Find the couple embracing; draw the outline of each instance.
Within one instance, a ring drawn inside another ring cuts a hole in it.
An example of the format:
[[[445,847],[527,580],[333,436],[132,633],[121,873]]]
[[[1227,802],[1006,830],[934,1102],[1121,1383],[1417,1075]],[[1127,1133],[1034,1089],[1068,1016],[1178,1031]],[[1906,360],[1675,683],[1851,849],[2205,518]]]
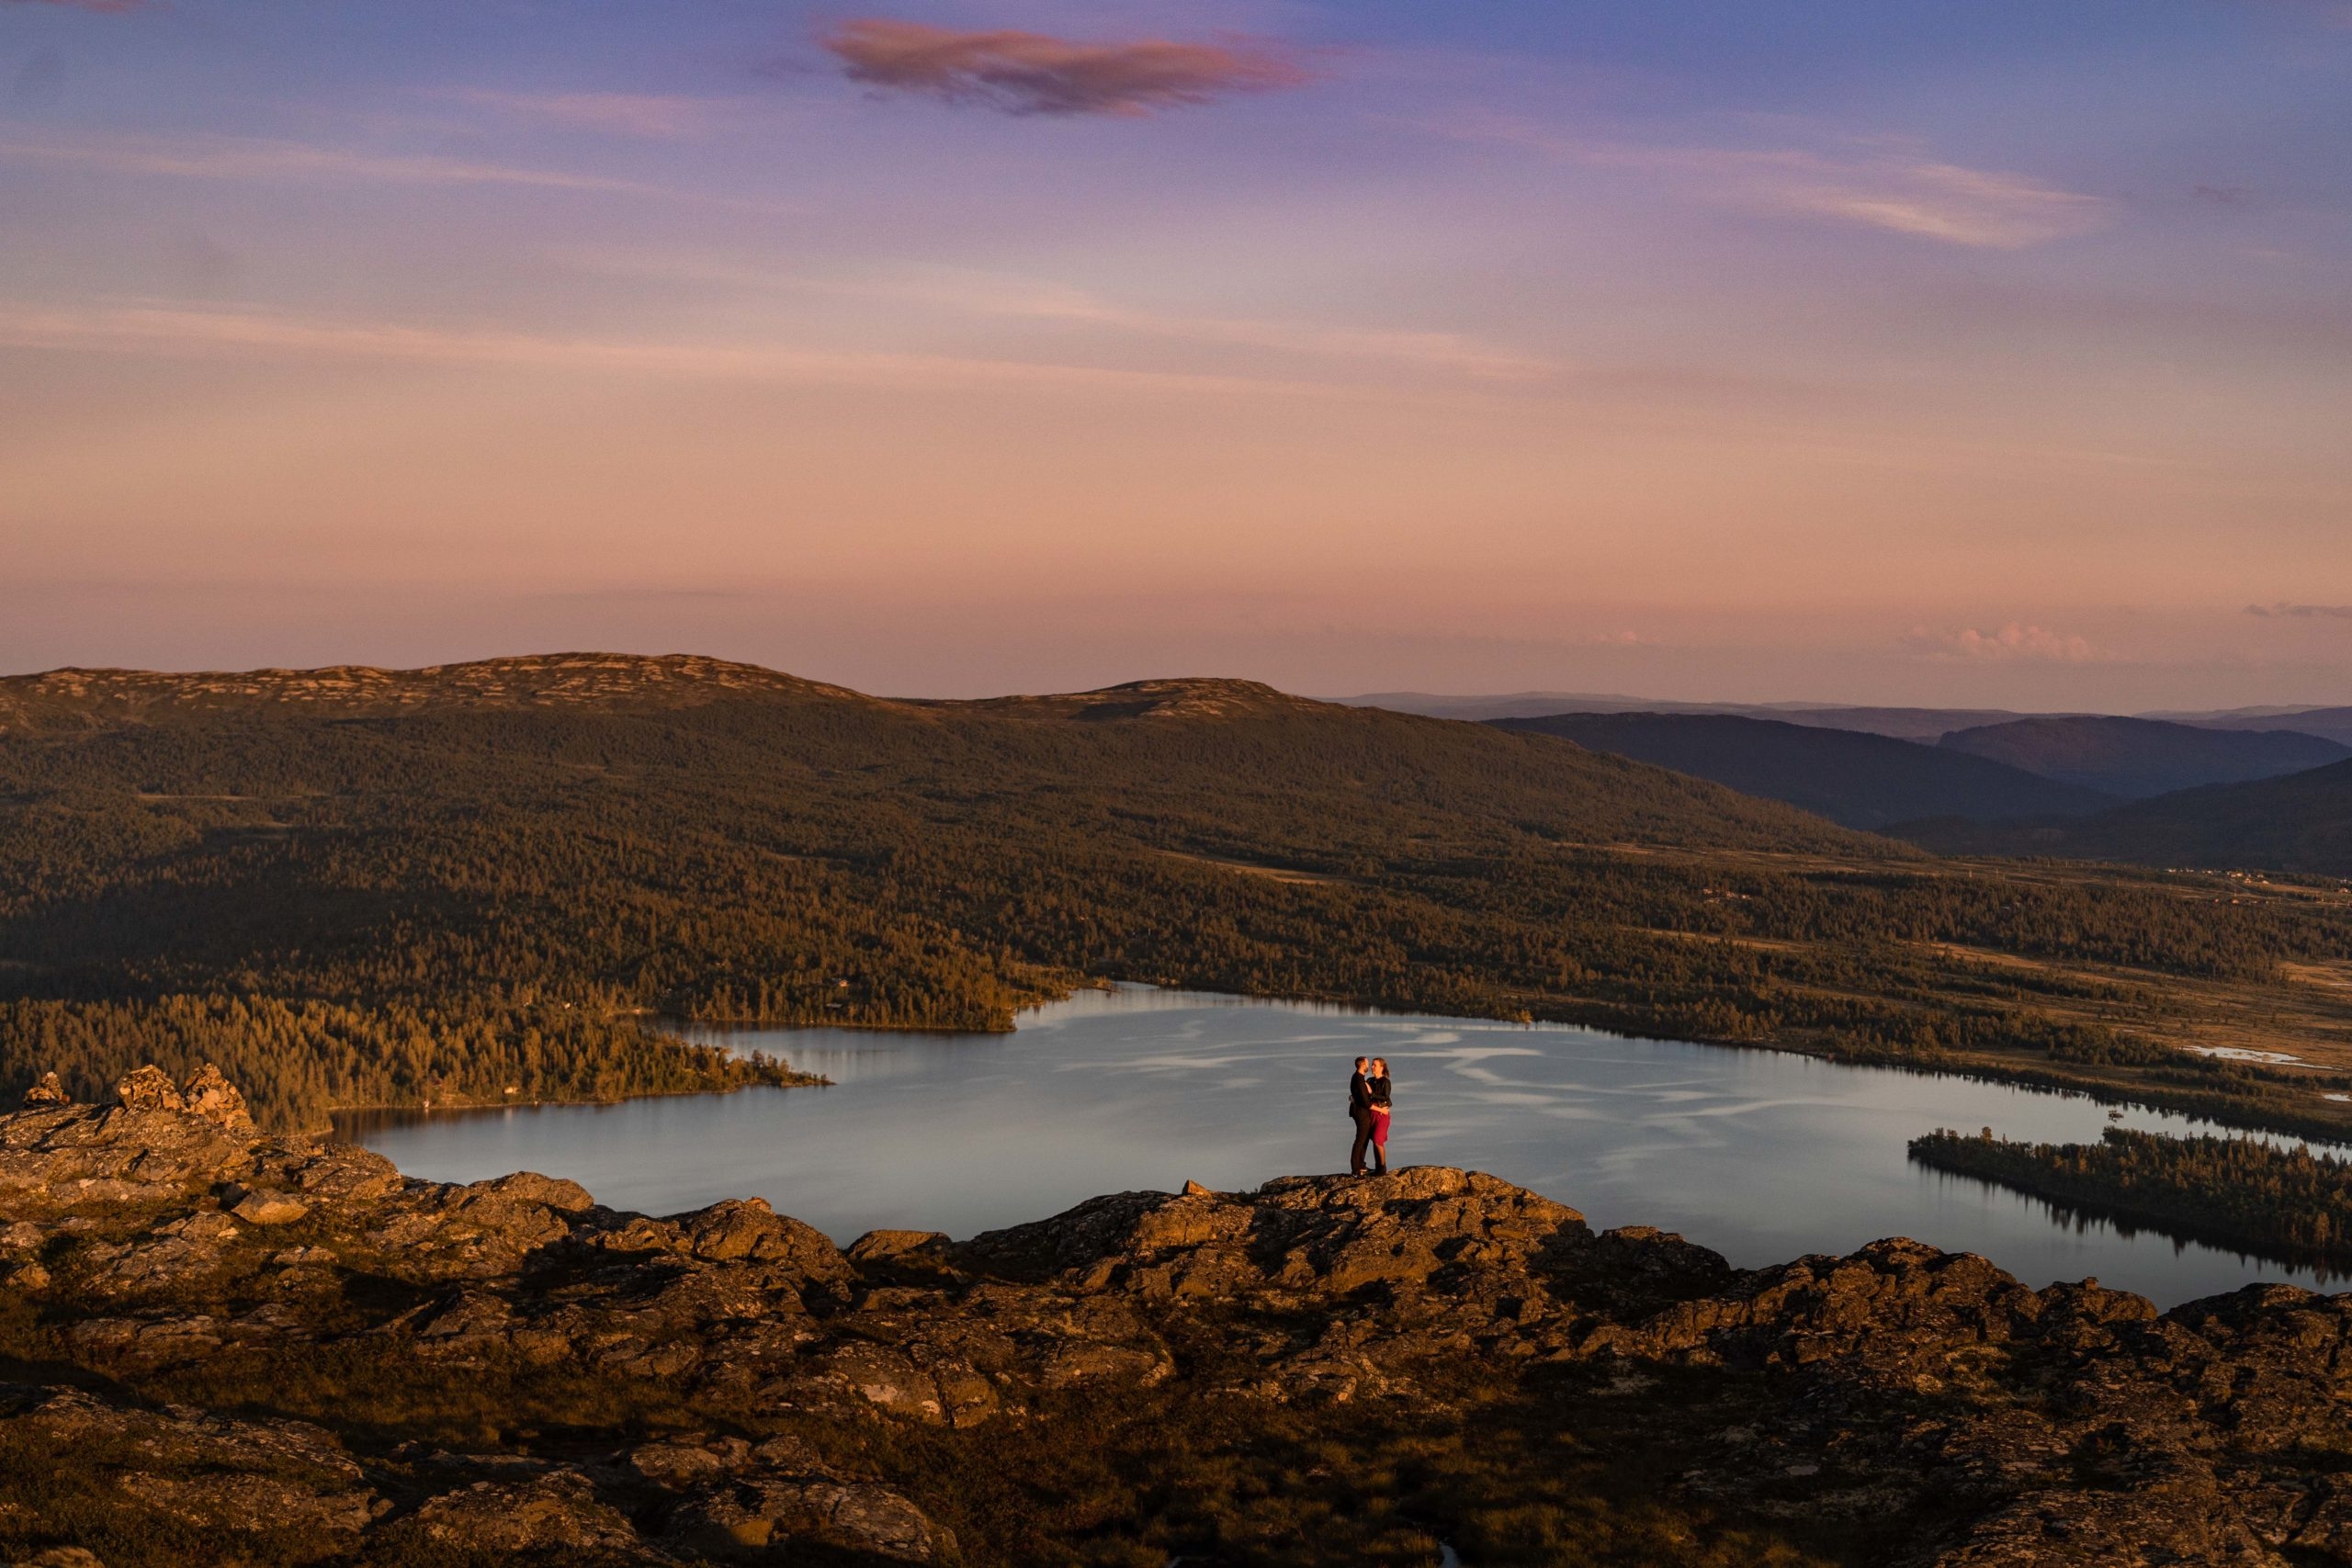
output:
[[[1385,1151],[1391,1115],[1391,1086],[1385,1059],[1356,1057],[1349,1092],[1349,1111],[1355,1129],[1350,1168],[1351,1175],[1365,1175],[1365,1156],[1368,1144],[1376,1162],[1372,1174],[1386,1174],[1387,1168]]]

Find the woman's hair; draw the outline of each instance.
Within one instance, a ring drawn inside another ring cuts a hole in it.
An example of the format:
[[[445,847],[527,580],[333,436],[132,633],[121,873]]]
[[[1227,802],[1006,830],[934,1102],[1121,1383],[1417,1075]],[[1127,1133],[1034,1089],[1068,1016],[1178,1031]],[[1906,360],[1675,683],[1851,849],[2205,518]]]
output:
[[[1374,1057],[1371,1059],[1372,1065],[1381,1069],[1385,1075],[1387,1065],[1384,1057]]]

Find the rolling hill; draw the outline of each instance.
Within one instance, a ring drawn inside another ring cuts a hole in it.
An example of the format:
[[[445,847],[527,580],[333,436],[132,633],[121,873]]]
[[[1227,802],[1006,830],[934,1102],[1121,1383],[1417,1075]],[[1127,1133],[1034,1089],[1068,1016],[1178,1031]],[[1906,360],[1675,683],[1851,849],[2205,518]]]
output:
[[[2009,818],[2087,814],[2116,803],[2116,797],[2045,778],[1966,753],[1871,734],[1724,715],[1638,714],[1572,715],[1492,720],[1497,728],[1563,737],[1583,746],[1715,781],[1746,794],[1780,800],[1849,827],[1874,830],[1921,818],[1953,817],[1987,821]]]
[[[2352,758],[2352,748],[2316,736],[2282,729],[2224,730],[2146,719],[2113,716],[2039,716],[1956,731],[1941,738],[1940,747],[2001,763],[2055,781],[2129,799],[2145,798],[2210,784],[2243,783],[2301,772]]]
[[[1710,784],[1536,737],[1309,702],[1244,682],[1157,681],[1081,694],[959,704],[892,702],[722,660],[576,654],[435,668],[196,674],[74,670],[0,682],[0,1092],[58,1066],[92,1092],[140,1046],[177,1071],[209,1055],[251,1086],[266,1115],[312,1122],[328,1104],[599,1097],[732,1081],[683,1044],[649,1046],[637,1012],[1001,1029],[1015,1008],[1092,972],[1488,1012],[1506,1010],[1497,953],[1536,915],[1505,910],[1486,868],[1540,847],[1623,842],[1885,858],[1917,852]]]

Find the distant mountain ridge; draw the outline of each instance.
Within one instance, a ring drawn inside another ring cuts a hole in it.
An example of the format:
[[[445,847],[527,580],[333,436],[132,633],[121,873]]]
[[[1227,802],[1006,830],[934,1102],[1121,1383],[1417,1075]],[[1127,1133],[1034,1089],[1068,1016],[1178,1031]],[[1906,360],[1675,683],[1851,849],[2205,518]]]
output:
[[[1954,854],[2036,855],[2122,862],[2154,866],[2247,869],[2352,878],[2352,760],[2327,766],[2251,783],[2212,785],[2136,801],[2072,821],[2044,820],[1981,825],[1954,819],[1903,825],[1893,831],[1932,851]]]
[[[2323,767],[2352,757],[2352,747],[2292,730],[2212,729],[2169,722],[2121,716],[2045,717],[2021,719],[1946,734],[1938,747],[2005,764],[2054,781],[2126,799],[2141,799],[2212,784],[2245,783]]]
[[[2352,747],[2352,705],[2272,711],[2267,710],[2179,718],[2179,722],[2189,723],[2202,728],[2234,730],[2247,729],[2287,730],[2321,737]],[[2177,716],[2165,715],[2148,715],[2158,718]]]
[[[1754,704],[1681,702],[1607,694],[1531,692],[1491,696],[1454,696],[1413,693],[1377,694],[1337,699],[1345,705],[1477,722],[1570,714],[1719,715],[1760,719],[1812,728],[1844,729],[1909,740],[1933,741],[1951,729],[1995,724],[2032,716],[1999,709],[1942,709],[1805,703]]]
[[[1490,720],[1496,728],[1556,736],[1587,747],[1706,778],[1747,794],[1785,802],[1851,828],[1874,830],[1923,818],[1953,817],[1986,821],[2010,818],[2086,814],[2117,803],[2116,796],[2052,780],[1973,755],[1874,734],[1730,715],[1633,713],[1569,715]]]
[[[1348,705],[1475,721],[1572,713],[1721,714],[1852,730],[1931,743],[1953,731],[2032,719],[2112,716],[2087,713],[2032,714],[2010,710],[1871,705],[1801,701],[1758,704],[1667,700],[1618,694],[1534,691],[1511,694],[1455,695],[1407,692],[1374,694],[1334,699]],[[2125,716],[2202,729],[2289,731],[2316,736],[2352,746],[2352,706],[2284,706],[2203,711],[2164,711]]]

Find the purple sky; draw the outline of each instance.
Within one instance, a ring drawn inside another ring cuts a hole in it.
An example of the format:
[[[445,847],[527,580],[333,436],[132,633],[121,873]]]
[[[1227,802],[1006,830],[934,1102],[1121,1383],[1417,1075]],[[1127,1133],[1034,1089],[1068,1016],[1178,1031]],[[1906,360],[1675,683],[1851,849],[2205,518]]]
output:
[[[1299,691],[1582,689],[1669,696],[2136,708],[2352,700],[2352,8],[2326,0],[1988,0],[1968,6],[1749,0],[1677,4],[913,3],[879,10],[728,0],[0,1],[0,666],[415,663],[567,647],[713,652],[886,693],[967,694],[1183,673],[1250,674]]]

